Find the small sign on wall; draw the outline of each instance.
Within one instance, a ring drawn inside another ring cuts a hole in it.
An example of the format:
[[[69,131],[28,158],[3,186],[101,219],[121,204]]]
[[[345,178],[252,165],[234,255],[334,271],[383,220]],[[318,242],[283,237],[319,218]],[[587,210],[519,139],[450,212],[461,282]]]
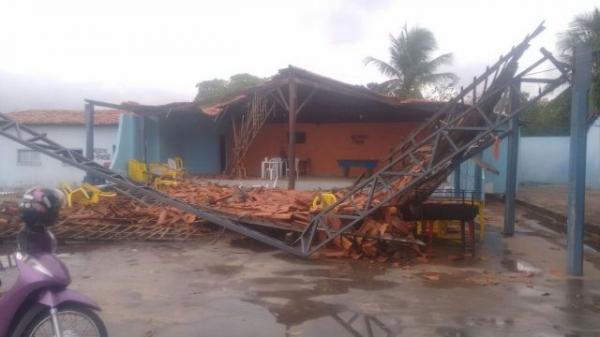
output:
[[[94,160],[104,167],[110,167],[111,161],[111,155],[106,148],[94,148]]]

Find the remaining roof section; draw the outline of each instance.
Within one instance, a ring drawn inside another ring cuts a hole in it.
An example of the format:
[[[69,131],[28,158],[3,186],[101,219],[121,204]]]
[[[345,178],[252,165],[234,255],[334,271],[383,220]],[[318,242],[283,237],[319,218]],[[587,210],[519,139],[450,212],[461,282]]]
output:
[[[379,94],[363,86],[347,84],[294,66],[290,66],[281,70],[265,82],[260,85],[241,90],[223,98],[218,103],[188,102],[179,102],[162,105],[144,105],[128,102],[116,104],[90,100],[86,101],[95,105],[113,109],[120,109],[147,116],[174,116],[182,114],[202,114],[206,116],[217,118],[225,114],[236,114],[242,112],[255,94],[269,96],[277,102],[277,110],[285,110],[287,91],[288,86],[292,78],[297,85],[299,105],[306,99],[304,108],[298,117],[298,122],[364,122],[371,121],[375,122],[400,121],[421,121],[429,117],[439,110],[446,103],[421,100],[403,100]],[[269,121],[280,122],[285,120],[286,111],[279,111]]]
[[[84,112],[79,110],[27,110],[8,113],[6,115],[20,123],[28,125],[84,125]],[[95,110],[95,126],[100,126],[119,125],[119,116],[124,111],[116,110]]]
[[[291,65],[286,68],[280,69],[277,74],[273,76],[266,82],[260,85],[246,89],[224,98],[219,103],[207,104],[198,103],[202,112],[213,116],[217,115],[223,111],[225,107],[246,100],[252,93],[269,91],[287,84],[292,76],[299,86],[318,89],[332,94],[336,94],[391,107],[403,107],[408,103],[414,106],[428,106],[427,111],[433,105],[439,106],[440,102],[433,102],[421,99],[419,103],[414,100],[403,101],[397,98],[383,95],[375,92],[363,86],[349,84],[297,67]]]
[[[174,115],[184,113],[202,113],[202,111],[196,102],[177,102],[161,105],[145,105],[134,102],[124,102],[120,104],[111,103],[89,99],[85,99],[84,101],[97,106],[118,110],[131,112],[135,114],[151,116],[168,116],[172,114]]]

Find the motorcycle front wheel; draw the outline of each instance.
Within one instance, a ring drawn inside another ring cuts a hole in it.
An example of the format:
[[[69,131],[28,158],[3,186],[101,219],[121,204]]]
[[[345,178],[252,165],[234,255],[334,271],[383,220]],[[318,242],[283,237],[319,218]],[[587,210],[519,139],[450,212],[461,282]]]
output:
[[[57,318],[62,337],[107,337],[106,327],[100,318],[95,312],[84,306],[80,305],[66,305],[58,308],[57,314]],[[32,321],[28,328],[27,328],[23,337],[55,337],[53,320],[49,310],[46,310]]]

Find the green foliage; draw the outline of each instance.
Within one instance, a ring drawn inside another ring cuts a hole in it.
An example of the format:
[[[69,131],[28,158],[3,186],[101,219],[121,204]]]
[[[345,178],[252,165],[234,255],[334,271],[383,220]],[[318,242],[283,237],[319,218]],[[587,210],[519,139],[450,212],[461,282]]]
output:
[[[365,85],[365,87],[371,90],[380,94],[386,95],[387,94],[387,90],[386,86],[382,83],[370,82]]]
[[[577,16],[571,21],[569,29],[560,36],[558,43],[559,48],[563,53],[563,58],[568,62],[573,62],[573,51],[576,44],[583,43],[592,47],[593,57],[592,83],[591,94],[592,104],[596,109],[600,109],[600,11],[596,7],[594,10]]]
[[[374,64],[379,71],[391,80],[381,83],[369,83],[367,87],[384,94],[401,98],[422,98],[424,87],[446,82],[456,82],[457,78],[455,74],[448,72],[437,73],[436,71],[440,66],[452,63],[453,57],[451,53],[443,54],[432,59],[432,54],[437,48],[437,43],[433,34],[430,30],[418,27],[409,29],[406,25],[398,37],[390,36],[390,61],[386,62],[373,57],[368,57],[364,59],[365,64]]]
[[[562,53],[562,58],[569,63],[573,64],[573,51],[575,46],[581,43],[589,45],[592,49],[593,55],[592,84],[590,97],[591,101],[590,110],[596,110],[600,109],[600,12],[596,7],[594,10],[577,16],[571,21],[569,29],[559,36],[558,46]],[[528,136],[565,136],[570,134],[571,89],[569,89],[550,101],[542,101],[535,104],[530,108],[524,112],[521,118],[525,123],[522,129],[522,134]]]
[[[199,82],[196,86],[198,91],[194,101],[206,104],[215,103],[222,99],[234,94],[242,90],[259,85],[265,82],[265,79],[246,73],[242,73],[231,76],[229,80],[217,79],[210,80]]]
[[[550,101],[546,100],[542,100],[534,104],[529,108],[523,112],[520,119],[524,122],[521,130],[523,136],[567,136],[570,132],[570,120],[571,90],[568,89]],[[523,99],[526,100],[526,94]]]

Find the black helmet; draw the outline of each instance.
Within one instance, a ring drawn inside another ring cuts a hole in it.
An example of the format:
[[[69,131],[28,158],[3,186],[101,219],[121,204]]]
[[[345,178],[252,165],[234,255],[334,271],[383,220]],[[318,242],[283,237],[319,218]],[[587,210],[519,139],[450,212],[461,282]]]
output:
[[[64,195],[60,190],[35,187],[25,192],[19,205],[22,219],[28,227],[49,226],[53,226],[58,219],[60,208],[62,207],[64,200]]]

